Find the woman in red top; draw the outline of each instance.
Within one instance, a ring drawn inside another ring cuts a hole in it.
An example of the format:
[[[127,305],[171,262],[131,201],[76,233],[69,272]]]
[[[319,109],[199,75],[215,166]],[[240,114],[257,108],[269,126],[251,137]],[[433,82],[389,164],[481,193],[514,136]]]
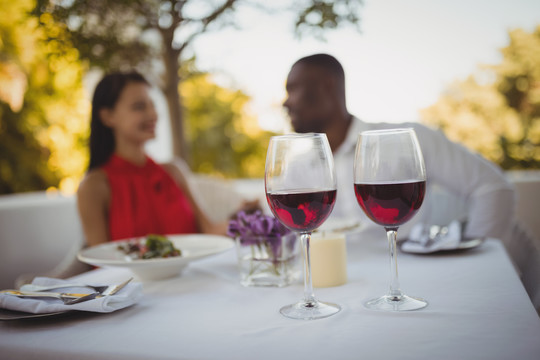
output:
[[[185,178],[178,168],[172,164],[158,165],[145,154],[144,145],[147,141],[154,138],[157,115],[149,93],[151,85],[138,73],[116,73],[105,76],[96,87],[92,102],[92,110],[90,144],[90,163],[87,175],[80,185],[77,196],[79,213],[88,245],[95,245],[103,242],[143,236],[150,234],[206,233],[225,234],[226,224],[215,224],[210,221],[197,205],[190,192]]]

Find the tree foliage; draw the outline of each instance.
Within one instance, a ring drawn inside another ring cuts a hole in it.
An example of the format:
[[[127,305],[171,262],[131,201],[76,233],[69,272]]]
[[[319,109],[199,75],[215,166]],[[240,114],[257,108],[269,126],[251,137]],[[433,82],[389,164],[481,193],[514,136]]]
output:
[[[245,110],[249,97],[240,91],[229,90],[219,86],[212,82],[211,75],[204,73],[199,73],[185,80],[181,89],[186,113],[186,138],[192,145],[192,170],[199,173],[206,173],[228,177],[262,177],[264,173],[265,155],[270,136],[275,134],[260,129],[255,117],[249,115]]]
[[[265,147],[272,134],[259,130],[254,117],[245,114],[244,106],[250,99],[239,91],[228,90],[213,84],[208,73],[191,77],[193,68],[183,66],[186,48],[201,34],[234,24],[233,14],[241,6],[265,6],[269,4],[261,0],[212,0],[204,2],[193,0],[22,0],[18,1],[0,0],[2,11],[0,25],[0,194],[46,189],[52,186],[73,192],[88,164],[87,145],[90,106],[83,88],[83,77],[90,68],[98,68],[104,71],[138,69],[160,86],[167,99],[175,155],[187,156],[183,119],[184,109],[187,116],[187,141],[192,144],[192,164],[197,172],[219,172],[223,176],[261,176],[263,172]],[[357,13],[360,0],[303,0],[276,11],[292,11],[298,14],[297,34],[320,34],[323,29],[336,27],[342,23],[358,23]],[[181,83],[186,78],[185,89]]]
[[[303,6],[299,12],[295,23],[296,35],[301,36],[307,34],[312,34],[323,39],[323,29],[334,29],[345,23],[349,23],[357,27],[360,21],[359,11],[362,1],[354,0],[343,0],[339,1],[325,0],[314,0],[307,2],[303,1]]]
[[[504,60],[500,64],[483,67],[484,75],[490,80],[482,82],[473,76],[463,81],[456,81],[441,97],[435,105],[423,110],[422,117],[424,122],[438,126],[453,140],[460,142],[498,164],[504,169],[540,169],[540,25],[531,33],[518,29],[509,32],[509,45],[500,50]]]
[[[233,16],[236,9],[242,6],[260,6],[263,10],[273,2],[241,0],[74,0],[68,1],[38,0],[37,14],[51,14],[57,21],[66,25],[72,37],[72,41],[80,52],[82,58],[89,60],[92,65],[107,70],[133,66],[147,68],[146,74],[156,69],[156,59],[160,59],[161,66],[164,70],[158,80],[154,79],[160,86],[167,100],[173,141],[173,153],[190,161],[189,149],[185,140],[184,115],[182,108],[182,99],[179,95],[178,86],[184,75],[180,70],[186,48],[198,37],[204,33],[234,24]],[[297,15],[295,26],[297,33],[308,33],[328,28],[334,28],[343,23],[357,24],[359,20],[357,13],[361,0],[302,0],[295,3],[294,7],[278,9],[278,11],[295,11]]]
[[[63,180],[63,188],[73,187],[82,173],[86,162],[83,141],[86,125],[83,118],[89,105],[84,101],[82,83],[83,67],[79,61],[77,49],[56,41],[47,42],[43,40],[52,34],[59,39],[64,38],[65,30],[45,15],[41,20],[42,26],[38,26],[37,18],[28,14],[35,4],[32,0],[11,1],[1,0],[2,15],[0,19],[0,188],[0,194],[38,190],[42,190],[52,186],[58,187]]]

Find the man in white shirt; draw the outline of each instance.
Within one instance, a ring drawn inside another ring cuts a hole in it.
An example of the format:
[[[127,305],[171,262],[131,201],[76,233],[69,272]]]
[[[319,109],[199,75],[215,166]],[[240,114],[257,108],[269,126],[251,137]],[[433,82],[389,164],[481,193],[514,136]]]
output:
[[[367,225],[372,224],[363,213],[356,200],[353,185],[353,168],[354,154],[358,133],[367,130],[410,127],[415,129],[424,157],[426,167],[428,188],[422,209],[409,224],[398,233],[404,237],[414,222],[420,221],[434,224],[441,221],[450,222],[452,217],[467,221],[464,237],[493,237],[508,240],[510,236],[515,205],[515,197],[513,187],[498,167],[462,146],[448,140],[443,133],[417,123],[366,123],[356,118],[348,112],[345,97],[345,76],[341,64],[332,56],[325,54],[316,54],[299,59],[292,67],[287,79],[286,87],[288,96],[284,103],[295,131],[301,133],[311,132],[326,133],[333,153],[338,182],[337,200],[331,217],[345,219],[355,218],[360,219]],[[442,189],[451,203],[457,203],[456,198],[467,205],[461,207],[466,214],[457,214],[446,209],[449,203],[441,204],[432,204],[435,188]],[[436,219],[436,214],[441,214],[447,212],[445,220]]]

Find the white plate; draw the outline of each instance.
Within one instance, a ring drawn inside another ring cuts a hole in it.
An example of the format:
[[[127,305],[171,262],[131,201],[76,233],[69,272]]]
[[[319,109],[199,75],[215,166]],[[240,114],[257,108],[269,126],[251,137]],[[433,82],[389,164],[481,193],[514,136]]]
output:
[[[230,249],[234,246],[233,240],[224,236],[200,234],[189,234],[185,235],[167,235],[167,238],[182,252],[181,256],[165,258],[143,259],[132,259],[122,251],[118,249],[118,245],[125,245],[129,240],[114,241],[81,250],[78,255],[79,260],[88,264],[101,267],[107,266],[128,268],[141,280],[155,280],[167,278],[179,275],[189,262],[220,253]]]
[[[428,254],[441,253],[458,252],[472,249],[477,247],[481,245],[485,240],[485,238],[474,238],[470,239],[462,239],[454,248],[438,249],[430,251],[427,250],[423,251],[411,251],[403,250],[402,245],[406,240],[401,241],[397,244],[401,251],[409,253],[418,254]]]

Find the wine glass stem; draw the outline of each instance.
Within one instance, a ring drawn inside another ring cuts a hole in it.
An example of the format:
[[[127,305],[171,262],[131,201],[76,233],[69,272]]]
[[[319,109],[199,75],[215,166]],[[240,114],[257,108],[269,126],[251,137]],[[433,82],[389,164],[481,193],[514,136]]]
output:
[[[311,233],[301,233],[301,240],[303,252],[304,266],[304,299],[305,305],[310,306],[315,305],[316,301],[313,291],[311,272],[310,247]]]
[[[395,228],[385,228],[386,231],[389,245],[390,259],[391,280],[390,285],[389,295],[391,300],[395,301],[399,301],[402,297],[402,293],[400,289],[398,274],[397,255],[397,227]]]

